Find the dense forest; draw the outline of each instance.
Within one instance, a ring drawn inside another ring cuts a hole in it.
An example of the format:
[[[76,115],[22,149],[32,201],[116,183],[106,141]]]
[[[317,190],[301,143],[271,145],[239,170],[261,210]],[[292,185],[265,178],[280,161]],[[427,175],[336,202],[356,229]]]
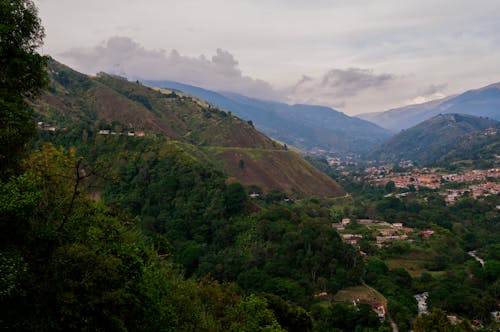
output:
[[[91,118],[65,120],[66,130],[36,130],[33,107],[44,89],[51,89],[45,64],[50,60],[36,53],[43,40],[43,28],[31,0],[0,2],[0,81],[0,133],[0,306],[0,329],[21,331],[349,331],[392,331],[391,323],[396,323],[400,331],[470,331],[470,321],[480,319],[484,330],[496,328],[489,312],[497,309],[500,293],[500,275],[498,197],[466,198],[447,206],[440,196],[432,192],[419,192],[402,198],[384,197],[392,188],[379,188],[342,176],[322,161],[310,159],[319,168],[341,183],[350,194],[343,197],[296,199],[279,190],[265,190],[255,185],[243,185],[228,174],[199,141],[201,136],[189,141],[158,135],[142,137],[123,135],[100,135],[99,131],[127,127],[117,120],[107,122]],[[378,248],[373,245],[373,235],[356,221],[364,218],[400,221],[418,230],[432,227],[437,233],[430,239]],[[381,294],[388,307],[388,318],[381,321],[369,304],[335,300],[335,294],[354,286],[363,286]],[[345,242],[331,225],[346,217],[353,220],[347,231],[364,233],[359,248]],[[392,263],[417,256],[425,258],[419,274]],[[428,292],[430,313],[419,316],[414,294]],[[466,253],[473,249],[486,261],[483,268]],[[464,318],[461,323],[452,326],[447,317],[448,312]],[[139,98],[142,105],[154,109],[152,100]],[[205,129],[202,122],[195,125]]]

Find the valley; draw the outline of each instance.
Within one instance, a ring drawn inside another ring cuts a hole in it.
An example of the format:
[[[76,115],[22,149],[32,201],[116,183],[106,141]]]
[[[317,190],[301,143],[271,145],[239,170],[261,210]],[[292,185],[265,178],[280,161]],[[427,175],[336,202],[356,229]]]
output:
[[[269,302],[286,301],[303,311],[304,324],[318,331],[332,325],[348,331],[358,326],[388,330],[409,330],[421,311],[417,294],[428,293],[426,305],[430,308],[441,308],[465,321],[480,320],[482,325],[497,326],[490,313],[495,311],[495,288],[476,283],[466,275],[483,280],[496,280],[495,250],[499,233],[498,186],[499,172],[497,154],[489,152],[481,169],[457,159],[445,167],[436,157],[428,167],[417,167],[419,153],[409,152],[412,159],[393,164],[364,159],[355,154],[321,157],[310,155],[305,160],[288,146],[268,138],[254,129],[253,124],[187,94],[163,89],[157,90],[117,77],[99,74],[95,80],[52,63],[53,88],[36,104],[39,133],[34,147],[43,147],[46,142],[76,149],[77,154],[96,175],[82,183],[82,189],[100,201],[140,221],[139,226],[147,237],[162,236],[169,244],[169,255],[181,266],[185,277],[201,279],[208,275],[216,282],[235,283],[246,294],[262,294]],[[431,120],[431,130],[425,123],[414,129],[417,136],[426,131],[439,133],[438,127],[450,120],[471,133],[470,137],[486,138],[489,144],[498,137],[497,122],[456,115]],[[121,108],[112,110],[93,96],[102,84],[119,95]],[[484,258],[485,270],[480,270],[469,253],[473,250]],[[71,114],[59,106],[67,103],[75,95]],[[73,82],[91,81],[85,86],[61,80],[61,76],[73,77]],[[456,144],[457,138],[440,143],[437,138],[427,147],[432,150],[432,144]],[[449,288],[458,278],[465,284],[462,289]],[[461,308],[459,297],[466,297],[471,304]],[[76,119],[88,118],[84,127]],[[347,314],[357,317],[346,324]],[[281,317],[280,325],[291,323]],[[140,118],[133,114],[143,112]]]
[[[359,2],[370,19],[351,20],[360,9],[344,3],[340,18],[328,11],[332,4],[322,4],[321,13],[307,10],[319,4],[268,4],[265,13],[254,2],[245,2],[245,18],[259,13],[257,39],[239,29],[238,10],[224,18],[198,2],[167,7],[160,3],[134,3],[134,18],[151,17],[151,22],[123,21],[132,4],[122,3],[116,19],[105,12],[111,30],[101,25],[97,8],[110,9],[108,2],[69,5],[79,18],[70,16],[65,4],[39,2],[40,7],[59,13],[58,20],[71,19],[71,29],[54,30],[54,20],[47,28],[52,43],[70,32],[76,43],[56,57],[69,58],[79,71],[42,52],[45,33],[36,4],[30,0],[0,1],[0,307],[0,331],[139,331],[398,332],[479,332],[500,330],[500,88],[498,83],[443,98],[448,85],[419,77],[422,66],[411,66],[417,73],[388,71],[399,56],[388,56],[366,41],[376,39],[383,49],[392,48],[381,32],[388,28],[400,46],[398,31],[411,35],[410,26],[419,22],[416,7],[409,21],[403,16],[404,28],[393,25],[375,9]],[[174,45],[204,48],[215,40],[246,45],[240,51],[256,62],[240,67],[235,55],[219,47],[213,57],[184,55],[175,49],[167,52],[152,38],[157,33]],[[298,72],[315,67],[316,75],[303,74],[296,84],[279,86],[247,73],[263,59],[274,67]],[[406,105],[422,99],[428,102],[354,117],[335,109],[364,108],[367,112],[387,104],[388,97]],[[289,52],[277,61],[273,54],[287,48],[286,43],[305,37],[309,40],[300,47],[310,54]],[[120,33],[150,34],[152,50]],[[387,70],[345,66],[352,61],[374,66],[387,61]],[[106,33],[113,37],[93,48],[86,48],[94,37]],[[265,22],[267,16],[293,18],[294,25]],[[337,54],[320,52],[323,38],[340,50]],[[341,50],[346,45],[362,44],[370,53]],[[307,15],[329,27],[321,34]],[[76,33],[83,17],[88,40]],[[200,24],[209,17],[210,37],[201,38],[207,27]],[[345,22],[360,24],[355,36]],[[321,76],[325,59],[335,64]],[[433,15],[426,15],[426,21],[434,35]],[[455,32],[452,39],[466,39],[471,36]],[[391,10],[401,15],[403,7],[391,4]],[[438,75],[451,81],[444,66]],[[89,29],[86,15],[91,13],[94,26]],[[410,52],[418,53],[418,37]],[[242,5],[228,1],[223,8]],[[398,51],[408,62],[410,53]],[[384,30],[375,22],[388,22]],[[484,82],[485,76],[468,82]],[[189,16],[180,15],[188,7]]]

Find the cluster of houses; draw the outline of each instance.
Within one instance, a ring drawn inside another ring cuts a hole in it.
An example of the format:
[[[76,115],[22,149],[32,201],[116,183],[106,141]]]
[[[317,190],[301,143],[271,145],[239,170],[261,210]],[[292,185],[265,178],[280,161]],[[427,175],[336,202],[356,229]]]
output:
[[[366,228],[376,230],[377,236],[375,237],[377,246],[381,248],[390,244],[396,241],[410,241],[408,234],[413,233],[414,229],[409,227],[405,227],[402,222],[389,223],[385,221],[369,219],[361,219],[357,221],[357,223],[366,227]],[[362,234],[342,233],[341,236],[344,242],[354,245],[358,245],[358,241],[364,238]],[[341,232],[345,230],[345,227],[351,223],[351,218],[343,218],[340,223],[332,223],[331,227]],[[428,238],[434,234],[434,230],[429,229],[420,231],[419,233],[424,238]]]
[[[385,185],[390,181],[394,182],[396,188],[400,188],[404,189],[413,186],[418,189],[420,187],[424,187],[432,189],[437,189],[441,187],[441,176],[434,174],[428,174],[410,173],[406,175],[402,175],[387,177],[385,177],[378,181],[380,184]]]
[[[120,135],[132,137],[143,137],[147,135],[142,131],[130,131],[123,133],[119,133],[109,130],[105,129],[101,129],[98,133],[100,135]]]
[[[442,178],[447,181],[454,182],[467,182],[484,181],[490,178],[496,178],[500,177],[500,168],[491,168],[493,169],[481,170],[472,170],[463,174],[446,174],[442,175]]]
[[[447,203],[453,204],[456,198],[468,194],[472,197],[477,198],[484,195],[498,195],[500,192],[500,185],[497,180],[500,176],[500,168],[493,168],[485,170],[471,170],[462,174],[438,174],[436,169],[427,169],[429,168],[416,169],[412,172],[402,174],[392,173],[391,169],[387,166],[382,166],[378,167],[372,167],[365,169],[366,176],[365,179],[371,180],[380,185],[387,185],[391,180],[397,188],[404,189],[408,189],[412,186],[417,190],[423,187],[431,189],[440,189],[444,183],[450,182],[459,183],[476,183],[470,184],[463,188],[445,190],[441,193]],[[385,196],[403,197],[409,193],[391,193]]]
[[[377,168],[373,167],[365,169],[366,176],[365,179],[372,180],[381,185],[385,185],[390,181],[394,182],[396,188],[406,189],[413,185],[417,189],[423,187],[433,189],[437,189],[441,188],[442,184],[448,182],[483,182],[489,179],[495,179],[500,177],[500,168],[495,168],[484,170],[472,170],[462,174],[438,174],[436,169],[426,169],[428,168],[419,169],[403,174],[395,174],[386,166],[382,166]],[[485,188],[478,188],[478,190],[482,190]]]
[[[473,185],[469,185],[469,186],[465,188],[455,189],[451,189],[447,190],[443,193],[445,201],[450,204],[454,203],[456,198],[464,195],[467,193],[470,197],[477,198],[480,196],[498,195],[500,192],[500,183],[492,182],[482,183]]]
[[[53,132],[57,131],[57,128],[54,126],[48,123],[43,122],[39,122],[38,121],[37,126],[40,130],[50,131]]]

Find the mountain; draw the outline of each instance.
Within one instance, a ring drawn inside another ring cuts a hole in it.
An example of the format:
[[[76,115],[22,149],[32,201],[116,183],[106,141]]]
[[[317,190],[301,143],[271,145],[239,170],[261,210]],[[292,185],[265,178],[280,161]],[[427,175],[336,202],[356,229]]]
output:
[[[311,166],[294,152],[283,150],[283,146],[256,130],[251,123],[244,121],[229,113],[212,106],[202,100],[168,91],[167,92],[145,86],[137,82],[130,82],[123,78],[102,73],[92,77],[77,72],[66,66],[52,60],[48,63],[51,82],[49,90],[36,102],[36,120],[45,132],[53,130],[64,135],[66,141],[74,142],[92,141],[92,136],[141,136],[146,140],[161,140],[182,142],[179,149],[187,152],[201,163],[218,169],[241,183],[257,185],[265,189],[278,189],[296,197],[301,196],[331,197],[345,194],[342,188],[334,181]],[[247,165],[244,173],[230,167],[232,157],[210,151],[208,147],[221,149],[230,148],[236,151],[240,149],[251,152],[253,162],[241,156],[242,163]],[[279,174],[285,174],[288,180],[280,179]],[[111,149],[108,153],[121,153]],[[85,147],[85,151],[90,151],[91,147]],[[252,167],[261,167],[255,171]],[[142,153],[140,149],[136,153]]]
[[[439,114],[443,114],[458,113],[491,118],[496,120],[500,120],[500,83],[496,83],[479,89],[468,91],[458,95],[432,101],[426,103],[407,106],[377,113],[369,113],[358,115],[361,118],[398,133],[401,129],[406,129]]]
[[[442,114],[425,121],[409,129],[404,130],[380,146],[373,149],[367,156],[367,158],[387,162],[397,162],[405,160],[411,160],[418,164],[425,165],[446,159],[449,154],[455,153],[473,142],[479,142],[473,137],[488,136],[488,132],[496,133],[500,126],[500,122],[490,119],[482,118],[464,114]]]
[[[390,136],[390,132],[380,127],[362,119],[351,117],[327,107],[310,105],[294,105],[246,97],[238,94],[223,92],[219,93],[188,85],[170,81],[144,81],[145,84],[184,92],[205,100],[214,105],[230,111],[245,120],[252,121],[257,129],[275,139],[303,150],[324,154],[329,152],[334,153],[362,153],[379,144]]]

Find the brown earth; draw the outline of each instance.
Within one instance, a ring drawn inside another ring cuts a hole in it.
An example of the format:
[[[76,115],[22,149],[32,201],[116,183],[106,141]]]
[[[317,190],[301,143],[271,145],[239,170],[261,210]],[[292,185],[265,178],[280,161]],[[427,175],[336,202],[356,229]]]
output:
[[[231,148],[210,147],[206,149],[212,158],[222,162],[224,168],[229,175],[245,185],[259,185],[265,192],[273,189],[277,189],[282,191],[293,197],[299,198],[304,197],[315,197],[322,198],[337,197],[345,195],[345,191],[333,180],[329,177],[315,168],[310,164],[295,153],[290,151],[257,149]]]

